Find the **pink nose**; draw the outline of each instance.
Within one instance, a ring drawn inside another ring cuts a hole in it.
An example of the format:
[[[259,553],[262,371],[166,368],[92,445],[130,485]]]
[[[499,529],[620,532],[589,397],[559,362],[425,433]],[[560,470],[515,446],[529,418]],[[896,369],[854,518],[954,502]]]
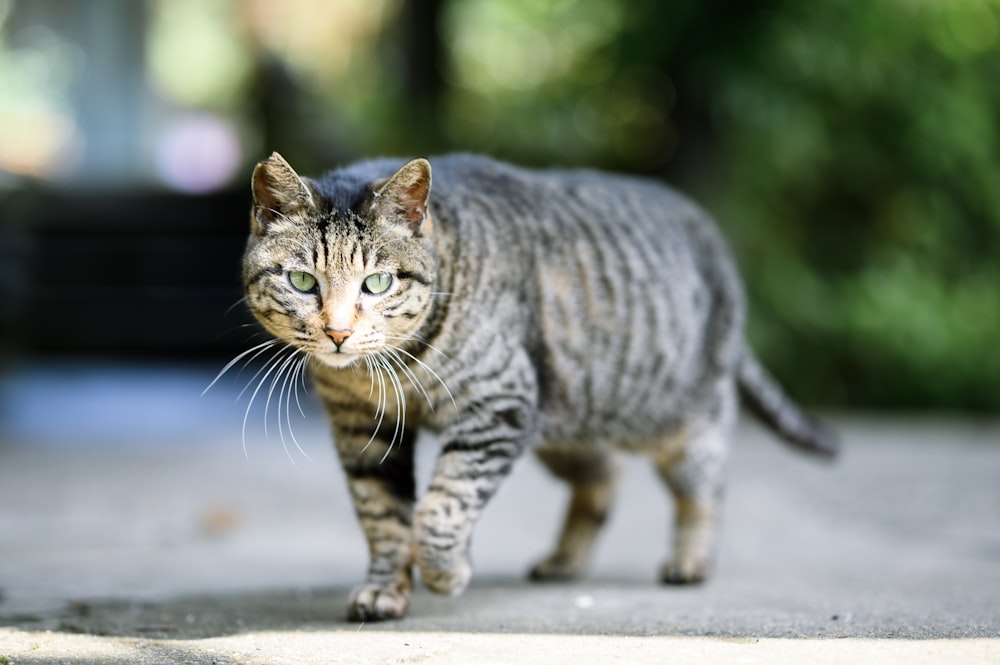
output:
[[[353,329],[326,329],[326,333],[338,348],[342,345],[347,338],[353,333]]]

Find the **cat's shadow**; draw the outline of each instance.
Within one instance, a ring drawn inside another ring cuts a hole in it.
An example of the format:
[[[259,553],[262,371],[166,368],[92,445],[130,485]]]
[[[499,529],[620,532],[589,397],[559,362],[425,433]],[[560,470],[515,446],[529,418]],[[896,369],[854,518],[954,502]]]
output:
[[[477,581],[461,596],[454,598],[435,595],[419,587],[412,596],[409,616],[397,621],[357,623],[348,621],[345,611],[350,588],[312,588],[185,596],[154,601],[103,600],[70,602],[61,610],[35,615],[5,616],[0,612],[0,624],[30,631],[53,631],[115,637],[178,640],[202,639],[249,633],[288,631],[415,631],[553,633],[574,633],[582,630],[615,631],[623,617],[621,609],[659,605],[655,597],[693,600],[690,591],[671,591],[657,585],[629,580],[592,580],[578,583],[540,584],[512,578]]]

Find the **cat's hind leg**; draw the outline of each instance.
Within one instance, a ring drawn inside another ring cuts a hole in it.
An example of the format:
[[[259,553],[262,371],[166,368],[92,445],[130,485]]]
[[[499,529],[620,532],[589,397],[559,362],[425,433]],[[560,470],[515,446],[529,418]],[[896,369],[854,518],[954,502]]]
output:
[[[561,533],[554,551],[532,568],[529,574],[531,579],[541,581],[563,581],[577,578],[583,573],[597,535],[605,522],[612,499],[618,473],[616,464],[611,451],[598,448],[543,447],[535,450],[537,456],[554,475],[568,483],[571,488],[571,496]]]
[[[704,422],[686,429],[683,445],[665,441],[663,448],[654,458],[657,469],[672,494],[674,501],[674,539],[672,556],[661,569],[660,580],[666,584],[694,584],[703,582],[709,575],[716,552],[726,463],[729,451],[735,405],[731,397],[724,395],[710,422]]]

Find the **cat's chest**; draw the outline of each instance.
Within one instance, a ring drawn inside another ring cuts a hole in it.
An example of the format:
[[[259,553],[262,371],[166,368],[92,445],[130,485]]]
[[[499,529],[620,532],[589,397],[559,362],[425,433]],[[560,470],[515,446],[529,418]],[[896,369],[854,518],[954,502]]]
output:
[[[421,427],[437,431],[454,419],[456,411],[455,402],[446,384],[440,379],[436,370],[429,365],[414,363],[409,364],[389,358],[371,358],[352,367],[340,369],[323,367],[313,368],[313,382],[335,423],[339,418],[364,414],[374,422],[405,423],[406,427]]]

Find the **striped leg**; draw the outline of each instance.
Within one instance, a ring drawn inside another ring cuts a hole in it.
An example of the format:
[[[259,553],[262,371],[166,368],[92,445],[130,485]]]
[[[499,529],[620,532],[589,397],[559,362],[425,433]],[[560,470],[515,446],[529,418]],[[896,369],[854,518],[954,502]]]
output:
[[[662,568],[660,578],[664,584],[690,584],[703,582],[709,575],[715,554],[719,518],[724,485],[724,475],[735,408],[732,391],[724,391],[719,406],[712,422],[690,428],[688,438],[680,450],[675,449],[671,443],[666,446],[666,453],[655,458],[657,469],[673,495],[675,512],[673,553],[671,558]]]
[[[524,448],[526,439],[521,424],[527,421],[522,407],[510,407],[497,411],[477,410],[441,435],[444,442],[427,494],[420,500],[415,517],[416,559],[423,583],[431,590],[441,594],[456,595],[462,592],[470,580],[472,571],[468,549],[474,525],[485,505],[495,492]]]
[[[369,545],[370,561],[366,582],[352,591],[347,614],[351,620],[360,621],[399,618],[405,614],[412,588],[412,520],[415,491],[413,456],[416,433],[406,432],[390,446],[391,431],[385,435],[387,439],[376,438],[369,443],[371,433],[353,432],[335,427],[335,438],[356,511]]]
[[[562,530],[555,551],[535,566],[530,573],[530,579],[541,581],[559,581],[575,579],[583,573],[595,540],[604,523],[612,500],[617,474],[617,467],[609,450],[581,447],[575,450],[542,447],[535,450],[538,457],[554,475],[570,484],[572,493]]]

